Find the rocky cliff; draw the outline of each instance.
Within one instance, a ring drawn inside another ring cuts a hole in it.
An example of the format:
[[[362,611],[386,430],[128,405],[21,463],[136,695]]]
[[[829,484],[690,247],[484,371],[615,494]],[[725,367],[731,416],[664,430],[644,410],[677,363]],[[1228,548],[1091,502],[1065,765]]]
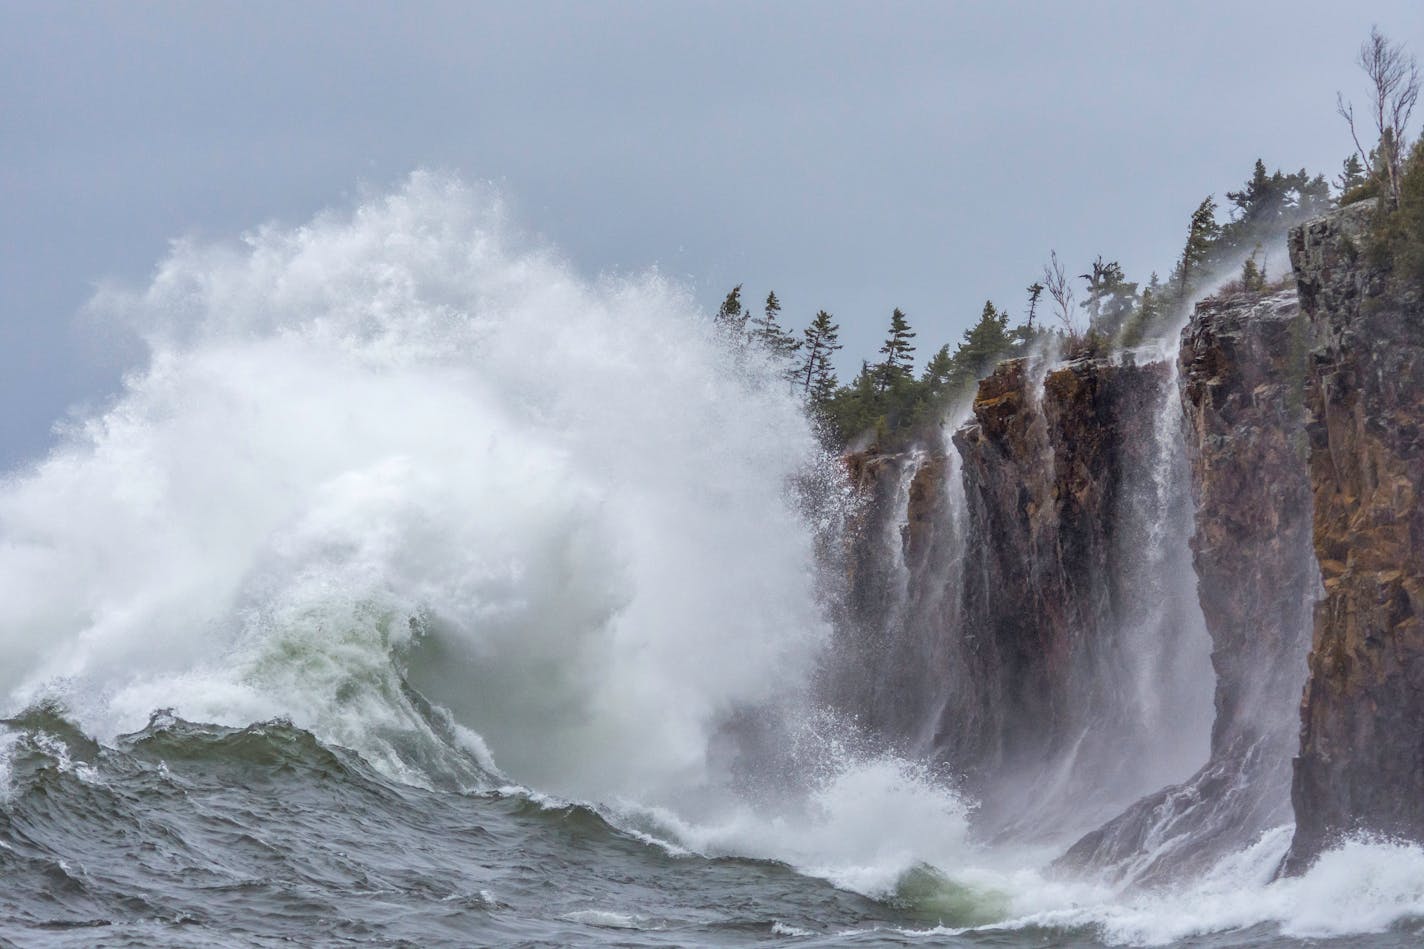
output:
[[[944,452],[921,449],[890,454],[873,449],[846,456],[847,474],[861,501],[846,532],[851,541],[845,559],[849,583],[844,625],[853,630],[835,673],[837,694],[862,725],[910,751],[924,748],[949,688],[962,677],[951,659],[958,638],[949,631],[958,629],[958,525],[950,506],[952,484]]]
[[[1188,508],[1160,495],[1162,448],[1163,400],[1176,397],[1169,364],[1086,358],[1047,370],[1024,359],[1006,362],[981,383],[969,418],[946,449],[849,458],[852,477],[865,499],[851,570],[857,646],[847,651],[865,683],[854,703],[860,721],[905,747],[947,762],[983,804],[979,824],[994,830],[1048,828],[1061,833],[1063,813],[1094,813],[1102,820],[1142,792],[1186,771],[1174,748],[1149,736],[1182,706],[1178,685],[1193,681],[1176,666],[1190,650],[1190,637],[1158,635],[1163,624],[1177,624],[1182,596],[1167,595],[1148,573],[1164,565],[1152,558],[1165,547],[1153,531],[1165,520],[1181,525]],[[1185,574],[1186,528],[1177,539]],[[857,688],[848,672],[842,695]]]
[[[1305,665],[1312,602],[1318,585],[1310,541],[1311,503],[1306,467],[1303,400],[1305,343],[1303,319],[1293,290],[1267,297],[1240,295],[1203,301],[1182,333],[1179,366],[1195,514],[1191,546],[1201,608],[1211,641],[1215,686],[1215,712],[1209,760],[1190,780],[1154,793],[1075,845],[1064,860],[1148,882],[1200,868],[1271,826],[1289,822],[1290,763],[1298,740],[1297,709]]]
[[[1091,357],[1047,368],[1022,359],[1002,363],[980,386],[968,420],[946,444],[894,456],[852,456],[851,474],[867,498],[850,561],[857,648],[850,651],[867,691],[852,703],[870,728],[950,765],[982,802],[980,827],[1021,835],[1099,811],[1107,822],[1072,846],[1062,862],[1147,882],[1200,868],[1269,826],[1297,820],[1287,871],[1300,871],[1340,836],[1359,830],[1424,840],[1424,405],[1424,298],[1393,285],[1363,255],[1370,208],[1356,205],[1295,230],[1289,240],[1298,291],[1205,300],[1184,331],[1176,362]],[[1194,666],[1193,649],[1209,640],[1211,668]],[[1210,748],[1189,736],[1210,720]],[[1212,687],[1214,709],[1193,704]]]
[[[980,385],[971,422],[953,436],[962,458],[972,565],[964,577],[962,622],[975,638],[967,651],[977,714],[951,713],[940,723],[939,745],[976,770],[1019,775],[1059,761],[1068,750],[1118,733],[1125,708],[1114,685],[1131,675],[1118,641],[1119,620],[1129,607],[1130,559],[1138,554],[1124,537],[1129,472],[1149,470],[1155,445],[1153,410],[1169,380],[1165,365],[1121,365],[1085,358],[1034,378],[1026,359],[1004,363]]]
[[[1370,207],[1358,204],[1292,231],[1289,248],[1309,329],[1310,358],[1305,397],[1314,507],[1314,542],[1325,593],[1316,613],[1308,680],[1301,709],[1301,744],[1292,786],[1297,829],[1286,869],[1298,872],[1339,836],[1358,829],[1424,840],[1424,557],[1424,304],[1418,293],[1388,288],[1383,274],[1367,265],[1361,255]]]

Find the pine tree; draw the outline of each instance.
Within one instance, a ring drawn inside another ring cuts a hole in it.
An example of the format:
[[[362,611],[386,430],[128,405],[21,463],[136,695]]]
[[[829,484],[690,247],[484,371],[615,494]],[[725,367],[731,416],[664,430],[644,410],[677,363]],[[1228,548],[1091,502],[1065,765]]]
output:
[[[1139,317],[1144,326],[1151,327],[1160,316],[1162,311],[1161,307],[1164,290],[1157,273],[1153,271],[1150,275],[1149,281],[1141,296],[1141,300],[1139,308]]]
[[[1081,305],[1089,311],[1089,329],[1112,336],[1131,315],[1136,305],[1136,284],[1126,280],[1120,264],[1116,261],[1105,261],[1099,254],[1094,261],[1090,273],[1080,275],[1088,284],[1088,298]]]
[[[963,341],[959,346],[952,359],[953,365],[947,377],[947,387],[952,391],[962,391],[977,382],[992,366],[1012,352],[1014,341],[1008,330],[1008,313],[998,309],[992,302],[986,300],[978,322],[964,333]]]
[[[1332,206],[1329,185],[1321,175],[1312,176],[1304,169],[1288,174],[1278,169],[1268,175],[1263,161],[1256,159],[1251,177],[1240,191],[1227,191],[1231,220],[1221,226],[1208,268],[1228,263],[1254,245],[1273,239],[1295,224],[1324,213]]]
[[[945,344],[931,357],[927,364],[921,380],[928,396],[933,400],[941,395],[948,387],[956,365],[955,360],[951,355],[949,345]]]
[[[1346,195],[1365,185],[1369,179],[1365,174],[1364,167],[1357,155],[1352,153],[1343,163],[1341,174],[1334,180],[1338,196],[1342,198]]]
[[[912,377],[915,347],[911,341],[916,335],[910,328],[904,313],[897,308],[893,311],[888,337],[879,351],[885,358],[878,366],[878,377],[879,391],[883,393],[899,380]]]
[[[1029,298],[1029,304],[1026,323],[1027,335],[1031,336],[1034,328],[1034,320],[1038,303],[1045,288],[1041,282],[1036,281],[1026,288]]]
[[[739,283],[727,295],[714,317],[714,324],[730,341],[741,342],[745,331],[749,314],[743,307],[740,295],[743,286]]]
[[[779,322],[780,304],[773,290],[767,297],[762,317],[750,320],[752,337],[772,356],[783,359],[790,359],[801,346],[801,342],[795,338],[793,334],[783,328]]]
[[[1212,246],[1222,230],[1215,220],[1216,203],[1209,194],[1198,206],[1191,216],[1187,241],[1177,264],[1174,280],[1179,297],[1183,300],[1187,298],[1194,281],[1201,276],[1209,257]]]
[[[798,380],[801,384],[803,397],[816,404],[823,402],[834,392],[838,384],[831,363],[833,353],[843,348],[838,339],[839,326],[833,322],[830,314],[821,309],[803,333],[802,349],[805,354],[798,371]]]
[[[1258,293],[1263,292],[1266,286],[1266,280],[1264,272],[1257,264],[1255,259],[1261,248],[1259,243],[1252,254],[1246,258],[1242,266],[1241,283],[1244,291],[1250,293]]]

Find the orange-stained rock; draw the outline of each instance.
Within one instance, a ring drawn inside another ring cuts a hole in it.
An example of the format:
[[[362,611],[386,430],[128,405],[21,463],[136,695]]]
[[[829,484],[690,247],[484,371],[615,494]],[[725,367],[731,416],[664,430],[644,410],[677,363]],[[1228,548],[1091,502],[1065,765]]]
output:
[[[1363,255],[1369,203],[1349,207],[1291,232],[1290,249],[1310,330],[1309,372],[1306,389],[1310,475],[1314,500],[1314,541],[1326,593],[1316,612],[1308,681],[1301,708],[1301,743],[1292,785],[1297,828],[1286,869],[1296,873],[1341,836],[1358,830],[1424,840],[1424,507],[1419,500],[1424,477],[1424,304],[1418,293],[1387,289],[1383,274],[1369,265]]]
[[[1179,374],[1195,513],[1191,544],[1200,605],[1213,648],[1215,714],[1209,759],[1191,779],[1150,795],[1073,846],[1062,861],[1150,883],[1203,869],[1226,853],[1249,844],[1261,831],[1290,821],[1291,761],[1298,743],[1298,709],[1310,629],[1311,607],[1318,584],[1311,544],[1311,504],[1304,432],[1305,325],[1293,290],[1267,297],[1240,295],[1202,301],[1181,335]]]

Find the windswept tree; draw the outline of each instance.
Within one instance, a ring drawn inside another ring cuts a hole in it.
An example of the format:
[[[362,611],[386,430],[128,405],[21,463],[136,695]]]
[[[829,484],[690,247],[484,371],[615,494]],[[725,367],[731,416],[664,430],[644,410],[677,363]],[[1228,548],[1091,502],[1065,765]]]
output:
[[[1035,281],[1026,288],[1029,300],[1025,327],[1028,335],[1032,335],[1034,328],[1034,321],[1038,304],[1046,286],[1041,282]]]
[[[885,392],[900,380],[913,378],[913,372],[915,345],[910,341],[917,335],[911,330],[905,315],[900,309],[896,308],[893,312],[887,338],[879,351],[884,358],[877,366],[877,377],[878,391]]]
[[[1323,214],[1332,207],[1329,185],[1322,175],[1311,176],[1304,169],[1288,174],[1278,169],[1268,175],[1264,161],[1256,159],[1251,177],[1239,190],[1225,192],[1231,219],[1222,226],[1212,242],[1210,266],[1229,265],[1254,246],[1276,239],[1297,223]]]
[[[1349,127],[1358,158],[1368,169],[1388,207],[1393,210],[1399,206],[1404,163],[1408,148],[1408,125],[1420,91],[1420,75],[1416,61],[1401,44],[1390,42],[1376,26],[1358,51],[1357,62],[1368,78],[1371,86],[1370,116],[1377,145],[1368,151],[1361,142],[1353,102],[1347,102],[1341,93],[1337,93],[1337,110]]]
[[[1241,280],[1242,288],[1246,293],[1260,293],[1264,291],[1267,285],[1265,270],[1256,262],[1257,253],[1261,250],[1260,245],[1247,257],[1242,266]]]
[[[1213,197],[1209,195],[1198,206],[1191,216],[1187,240],[1177,264],[1173,281],[1179,300],[1185,304],[1192,289],[1204,274],[1214,243],[1221,233],[1221,228],[1215,219],[1216,204]]]
[[[949,390],[956,366],[956,361],[950,353],[949,345],[945,344],[931,356],[921,377],[921,382],[929,399],[938,400]]]
[[[765,351],[774,357],[789,361],[801,347],[801,341],[797,340],[793,334],[782,327],[779,321],[781,306],[774,292],[769,293],[765,303],[762,316],[750,320],[752,339],[762,346]]]
[[[742,284],[737,284],[726,296],[714,317],[714,325],[729,339],[740,341],[745,332],[750,314],[743,306],[741,299]]]
[[[1137,302],[1137,284],[1126,280],[1122,267],[1117,261],[1105,261],[1099,254],[1092,264],[1090,272],[1079,276],[1088,283],[1088,295],[1082,306],[1089,312],[1089,329],[1109,336],[1114,335],[1126,322],[1135,310]]]
[[[832,364],[833,354],[843,347],[838,340],[839,327],[828,312],[821,309],[803,333],[802,348],[803,356],[798,373],[798,381],[801,385],[803,397],[814,404],[820,404],[831,396],[838,384]]]
[[[977,323],[964,332],[963,341],[955,352],[948,378],[948,389],[953,392],[963,391],[973,385],[998,362],[1014,352],[1014,339],[1009,330],[1009,313],[998,308],[990,301],[986,300]]]
[[[1337,190],[1338,197],[1343,199],[1346,195],[1355,193],[1371,180],[1365,173],[1364,167],[1358,155],[1353,153],[1344,160],[1341,173],[1336,178],[1334,183]]]

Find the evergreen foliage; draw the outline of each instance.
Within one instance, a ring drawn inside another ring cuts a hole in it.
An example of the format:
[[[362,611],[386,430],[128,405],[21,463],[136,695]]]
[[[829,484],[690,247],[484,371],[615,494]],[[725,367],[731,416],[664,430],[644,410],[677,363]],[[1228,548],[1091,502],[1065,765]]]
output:
[[[1171,281],[1179,299],[1185,300],[1195,285],[1204,275],[1212,246],[1221,234],[1221,228],[1215,220],[1216,203],[1210,194],[1198,206],[1190,218],[1187,241],[1179,258]]]
[[[749,314],[743,307],[741,297],[742,284],[737,284],[726,296],[714,317],[714,325],[729,338],[739,340],[744,334]]]
[[[1352,202],[1346,200],[1346,195],[1357,195],[1362,188],[1368,183],[1369,177],[1365,174],[1364,167],[1356,154],[1353,153],[1344,160],[1341,173],[1335,180],[1339,203],[1343,205]]]
[[[1025,288],[1029,298],[1029,303],[1025,327],[1031,333],[1034,329],[1034,321],[1038,304],[1045,287],[1043,283],[1036,281]]]
[[[1398,206],[1391,210],[1386,202],[1382,201],[1376,215],[1370,247],[1371,255],[1375,263],[1388,268],[1391,282],[1401,291],[1424,292],[1424,137],[1413,144],[1409,157],[1400,168]]]
[[[934,351],[919,377],[914,376],[915,335],[904,312],[895,308],[877,363],[863,359],[858,373],[845,386],[838,382],[833,361],[840,328],[826,310],[819,311],[799,337],[780,323],[781,305],[774,292],[768,294],[761,316],[754,319],[741,299],[741,284],[730,290],[714,318],[715,325],[739,355],[752,345],[784,363],[786,377],[821,423],[826,440],[840,448],[867,439],[887,450],[920,436],[939,424],[953,401],[970,397],[975,384],[1001,360],[1023,354],[1042,341],[1054,339],[1064,359],[1095,354],[1109,346],[1132,347],[1161,334],[1185,316],[1184,310],[1211,278],[1239,267],[1239,289],[1262,293],[1270,285],[1262,250],[1292,227],[1332,208],[1331,181],[1304,171],[1272,171],[1258,158],[1241,189],[1225,192],[1227,220],[1218,222],[1216,198],[1208,194],[1191,214],[1182,250],[1165,282],[1154,271],[1144,287],[1128,279],[1120,262],[1097,256],[1080,278],[1086,282],[1087,332],[1079,330],[1074,286],[1055,251],[1040,278],[1028,285],[1025,322],[1011,328],[1008,313],[988,300],[957,346],[943,345]],[[1420,85],[1413,58],[1374,31],[1361,51],[1360,62],[1375,85],[1376,148],[1358,151],[1345,159],[1333,185],[1340,204],[1376,197],[1379,205],[1368,249],[1394,282],[1424,293],[1424,142],[1408,150],[1404,132]],[[1038,312],[1046,292],[1058,329],[1045,328]],[[1340,111],[1357,134],[1353,111],[1341,98]]]
[[[1126,280],[1121,265],[1116,261],[1105,261],[1099,254],[1094,261],[1090,272],[1079,276],[1088,283],[1088,297],[1081,305],[1089,311],[1089,332],[1111,337],[1116,336],[1138,306],[1137,284]]]
[[[958,345],[941,345],[915,377],[916,334],[903,311],[895,308],[877,362],[864,361],[849,383],[840,384],[833,366],[841,329],[828,312],[820,310],[798,337],[781,324],[781,304],[774,292],[768,294],[761,316],[753,318],[743,303],[741,284],[729,291],[714,319],[737,353],[752,346],[784,362],[786,379],[819,421],[828,444],[841,448],[866,441],[888,450],[930,433],[953,403],[973,396],[974,386],[1002,360],[1024,354],[1041,341],[1054,337],[1064,359],[1096,354],[1111,346],[1131,347],[1160,334],[1182,317],[1184,308],[1212,275],[1239,266],[1241,288],[1258,293],[1267,287],[1267,275],[1259,256],[1265,241],[1278,239],[1287,228],[1330,207],[1330,186],[1322,176],[1268,170],[1259,159],[1241,190],[1225,192],[1230,218],[1219,224],[1214,196],[1203,198],[1190,217],[1186,242],[1168,281],[1153,273],[1144,287],[1128,278],[1120,262],[1098,255],[1080,277],[1086,284],[1086,296],[1078,306],[1068,272],[1054,252],[1040,279],[1025,287],[1028,298],[1024,323],[1012,327],[1008,312],[988,300]],[[1400,207],[1379,230],[1378,253],[1401,275],[1424,281],[1424,162],[1417,148]],[[1358,188],[1361,171],[1347,160],[1337,186]],[[1039,309],[1046,293],[1053,308],[1058,329],[1045,328]],[[1073,314],[1086,310],[1088,329],[1082,332]]]
[[[779,321],[780,303],[773,291],[768,294],[762,316],[750,320],[751,338],[769,354],[779,359],[791,360],[802,344],[793,334],[782,327]]]
[[[1266,288],[1267,282],[1265,272],[1256,262],[1256,254],[1260,249],[1259,244],[1255,251],[1244,261],[1240,280],[1243,291],[1250,293],[1262,293]]]
[[[962,394],[998,362],[1014,351],[1016,341],[1009,331],[1009,318],[1007,312],[997,309],[991,301],[986,301],[978,322],[964,333],[963,341],[951,359],[947,379],[947,389],[953,394]]]
[[[803,332],[802,347],[804,354],[797,376],[803,397],[813,405],[820,405],[827,401],[835,391],[838,384],[831,360],[834,353],[842,348],[838,338],[839,326],[833,322],[830,314],[822,309]]]
[[[888,389],[898,380],[912,376],[915,347],[911,341],[916,335],[910,328],[906,316],[900,309],[896,308],[892,313],[891,322],[886,340],[879,351],[884,358],[878,367],[878,384],[882,392]]]
[[[1272,238],[1281,235],[1291,226],[1324,213],[1332,207],[1329,186],[1322,175],[1311,176],[1303,169],[1289,175],[1278,169],[1268,176],[1263,161],[1256,159],[1252,176],[1240,191],[1227,191],[1226,196],[1231,203],[1232,219],[1222,227],[1213,249],[1214,262],[1223,263]]]

